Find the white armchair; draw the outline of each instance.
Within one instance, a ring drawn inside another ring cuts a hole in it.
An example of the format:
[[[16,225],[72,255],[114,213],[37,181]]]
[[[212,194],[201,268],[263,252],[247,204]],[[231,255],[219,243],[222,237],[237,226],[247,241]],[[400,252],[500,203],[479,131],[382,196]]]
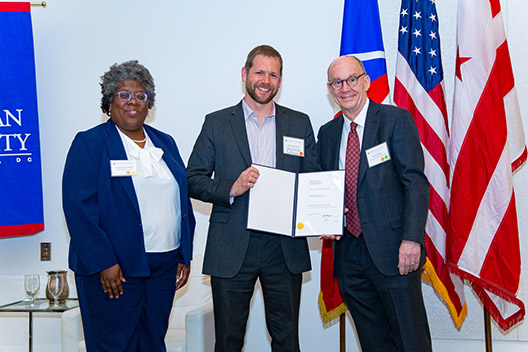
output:
[[[208,352],[214,350],[214,325],[210,283],[209,277],[201,274],[203,257],[195,254],[191,267],[191,274],[188,282],[181,290],[177,291],[171,314],[168,332],[165,339],[168,352]],[[64,312],[61,319],[62,339],[62,352],[69,352],[86,351],[79,308]]]

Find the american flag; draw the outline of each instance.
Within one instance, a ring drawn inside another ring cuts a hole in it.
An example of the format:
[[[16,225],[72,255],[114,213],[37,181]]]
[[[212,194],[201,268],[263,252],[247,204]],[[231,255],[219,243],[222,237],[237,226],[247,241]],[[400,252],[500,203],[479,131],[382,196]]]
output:
[[[400,15],[398,50],[394,91],[394,103],[411,112],[418,129],[425,159],[425,172],[431,187],[428,218],[426,226],[425,242],[428,256],[422,277],[431,283],[440,296],[445,300],[455,324],[460,327],[467,313],[467,306],[465,302],[463,280],[449,272],[445,264],[446,252],[446,233],[448,221],[449,189],[449,177],[450,171],[447,155],[447,145],[449,137],[446,105],[444,95],[443,73],[441,56],[438,17],[434,0],[402,0]]]
[[[520,112],[499,0],[458,0],[458,7],[456,74],[449,154],[452,175],[447,250],[447,260],[452,270],[470,281],[473,288],[486,309],[502,329],[506,330],[523,318],[525,313],[524,304],[519,294],[522,290],[520,283],[521,262],[516,208],[512,177],[514,171],[526,161],[526,149]]]

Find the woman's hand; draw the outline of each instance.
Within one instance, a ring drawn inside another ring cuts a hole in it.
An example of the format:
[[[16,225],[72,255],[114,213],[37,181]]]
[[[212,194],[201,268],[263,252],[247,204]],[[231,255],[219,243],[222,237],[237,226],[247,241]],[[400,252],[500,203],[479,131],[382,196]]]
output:
[[[107,293],[110,299],[114,298],[118,299],[120,295],[123,295],[123,291],[122,282],[126,282],[126,281],[123,275],[119,264],[115,264],[115,265],[104,270],[100,272],[100,276],[102,287],[104,292]]]
[[[177,290],[184,286],[187,282],[189,277],[190,271],[190,265],[186,265],[182,263],[178,263],[176,279],[177,279],[176,287],[176,291]]]

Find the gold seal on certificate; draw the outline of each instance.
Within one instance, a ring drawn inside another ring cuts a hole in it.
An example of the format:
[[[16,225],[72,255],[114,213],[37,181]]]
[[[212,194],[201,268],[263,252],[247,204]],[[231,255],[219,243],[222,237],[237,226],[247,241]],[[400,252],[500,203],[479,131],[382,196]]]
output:
[[[260,175],[254,187],[250,190],[247,229],[255,230],[294,237],[317,236],[324,234],[342,235],[344,214],[344,188],[345,170],[303,173],[298,174],[259,165],[252,165],[259,170]]]

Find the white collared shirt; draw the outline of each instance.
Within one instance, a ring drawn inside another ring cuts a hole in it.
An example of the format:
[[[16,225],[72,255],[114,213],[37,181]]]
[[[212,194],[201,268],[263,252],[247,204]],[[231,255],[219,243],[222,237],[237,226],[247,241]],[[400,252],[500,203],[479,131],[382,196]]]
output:
[[[350,132],[350,125],[351,121],[343,115],[343,127],[342,131],[340,148],[339,157],[339,169],[345,169],[347,144],[349,132]],[[356,130],[358,134],[360,149],[362,146],[362,142],[365,125],[367,112],[370,102],[369,98],[366,103],[358,115],[353,121],[357,124]]]
[[[154,146],[145,130],[146,141],[143,149],[118,129],[122,141],[127,155],[128,160],[136,160],[137,170],[137,175],[132,176],[132,179],[140,210],[146,252],[167,252],[178,248],[180,244],[181,226],[180,192],[178,184],[162,157],[163,150]]]

